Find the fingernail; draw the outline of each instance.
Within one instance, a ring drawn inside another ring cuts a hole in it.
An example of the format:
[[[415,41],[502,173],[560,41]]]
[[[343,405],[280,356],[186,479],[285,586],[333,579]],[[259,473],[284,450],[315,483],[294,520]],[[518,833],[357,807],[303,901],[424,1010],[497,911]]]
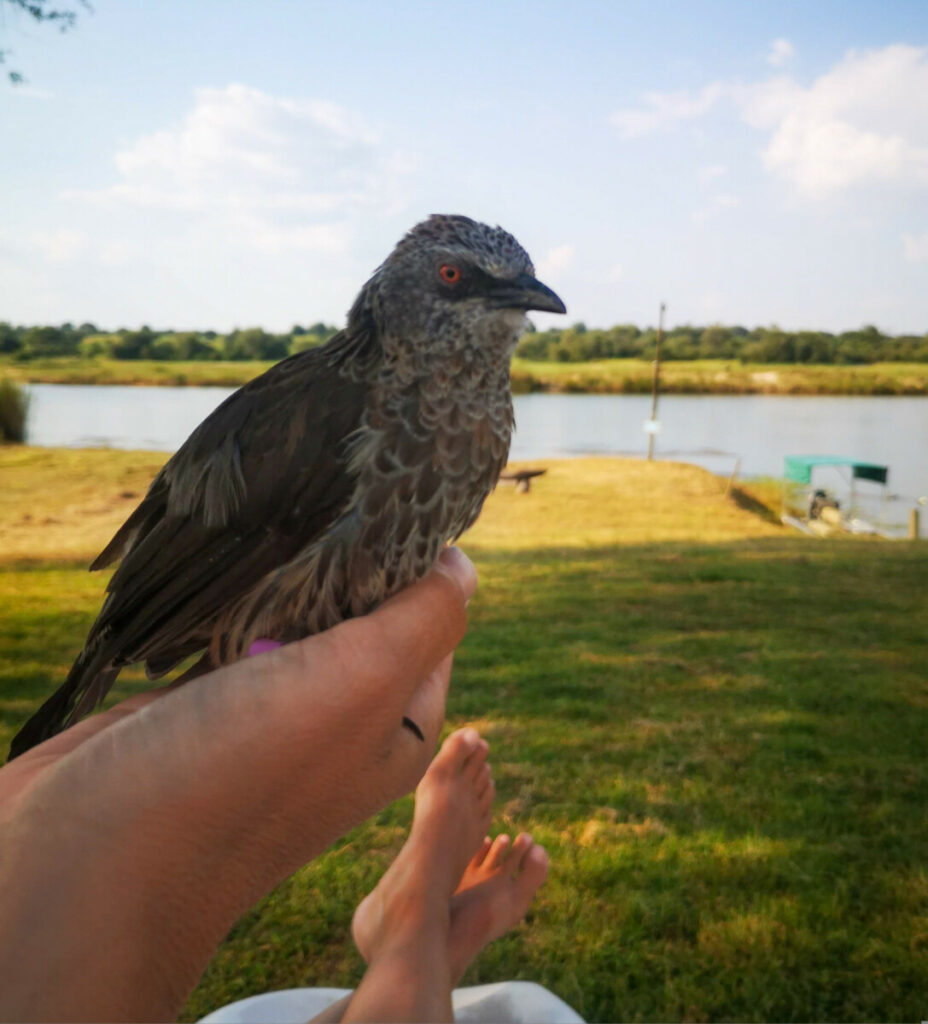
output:
[[[478,581],[477,571],[468,557],[458,547],[448,547],[443,550],[437,562],[437,569],[455,580],[463,592],[466,604],[476,590]]]

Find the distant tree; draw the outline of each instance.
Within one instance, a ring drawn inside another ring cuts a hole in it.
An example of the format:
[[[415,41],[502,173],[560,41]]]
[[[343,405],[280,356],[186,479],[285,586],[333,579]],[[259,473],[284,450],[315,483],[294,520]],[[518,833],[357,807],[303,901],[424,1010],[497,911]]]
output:
[[[639,353],[641,358],[649,360],[654,360],[656,349],[657,331],[653,328],[648,327],[642,332],[639,339],[640,345]]]
[[[181,360],[215,360],[219,354],[214,346],[210,344],[196,332],[180,332],[174,335],[177,349],[177,358]]]
[[[0,353],[5,354],[11,354],[19,351],[22,347],[22,343],[20,339],[20,332],[7,322],[0,322]]]
[[[29,399],[27,394],[21,386],[10,380],[0,378],[0,443],[20,443],[25,440],[26,426]]]
[[[65,332],[60,328],[47,326],[28,328],[22,337],[23,348],[24,354],[30,358],[65,356],[77,354],[80,339],[71,332]]]
[[[734,351],[733,339],[730,330],[720,325],[712,325],[703,330],[699,339],[699,355],[703,358],[712,359],[732,357]]]
[[[794,346],[795,357],[797,362],[812,364],[828,364],[834,362],[835,342],[833,335],[823,332],[801,331],[795,335]]]
[[[845,332],[838,336],[836,344],[835,362],[847,364],[865,364],[879,361],[883,358],[886,346],[886,340],[876,327],[872,325],[868,325],[857,331]]]
[[[289,354],[289,338],[266,333],[263,329],[255,327],[243,330],[236,330],[227,336],[224,346],[224,357],[233,360],[278,360]]]
[[[148,357],[155,360],[161,360],[170,361],[179,359],[177,342],[175,334],[163,334],[154,338],[151,342],[148,348]]]
[[[685,326],[676,328],[668,333],[662,348],[662,358],[670,360],[685,360],[698,358],[700,354],[700,348],[697,339],[697,329]]]
[[[101,355],[124,359],[212,360],[222,358],[241,360],[275,360],[324,344],[337,329],[320,321],[306,328],[296,324],[288,334],[276,335],[255,327],[220,335],[213,331],[154,331],[147,325],[136,331],[124,329],[111,333],[99,333],[93,323],[24,327],[0,321],[0,356],[20,360],[40,357],[77,355],[90,358]],[[733,358],[748,363],[872,363],[878,361],[928,362],[928,334],[887,336],[871,325],[836,336],[822,331],[785,331],[776,326],[749,329],[716,324],[705,327],[681,325],[666,332],[663,351],[666,359]],[[643,331],[633,324],[620,324],[607,329],[591,328],[580,322],[568,328],[526,332],[517,345],[516,356],[531,360],[572,362],[611,358],[654,358],[657,332],[651,327]]]
[[[115,336],[109,353],[116,359],[137,360],[151,358],[152,354],[152,348],[157,336],[148,326],[144,326],[138,330],[132,331],[121,331]]]
[[[550,351],[553,342],[552,337],[552,332],[535,332],[524,335],[518,343],[515,354],[519,358],[530,360],[544,361],[553,358]]]
[[[90,4],[85,0],[59,0],[53,5],[46,0],[0,0],[0,3],[6,3],[16,10],[24,12],[38,23],[53,23],[64,33],[75,26],[79,10],[92,11]],[[7,73],[8,81],[15,86],[22,83],[26,80],[20,71],[10,69]],[[0,49],[0,64],[6,63],[6,57],[12,50]]]
[[[112,345],[118,336],[98,333],[96,334],[88,334],[82,338],[79,345],[78,354],[84,358],[93,358],[112,354]]]

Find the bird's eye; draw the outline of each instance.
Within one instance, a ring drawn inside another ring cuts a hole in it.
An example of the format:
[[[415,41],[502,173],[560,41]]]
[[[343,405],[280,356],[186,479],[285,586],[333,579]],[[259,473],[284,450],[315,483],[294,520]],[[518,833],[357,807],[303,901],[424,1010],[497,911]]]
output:
[[[456,284],[460,281],[462,276],[460,268],[454,265],[446,264],[440,267],[439,275],[444,282],[448,284]]]

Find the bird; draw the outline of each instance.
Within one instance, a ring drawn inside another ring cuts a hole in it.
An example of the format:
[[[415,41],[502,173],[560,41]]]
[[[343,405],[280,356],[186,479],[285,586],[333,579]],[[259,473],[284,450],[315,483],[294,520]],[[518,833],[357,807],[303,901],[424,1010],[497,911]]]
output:
[[[291,355],[233,393],[202,422],[156,475],[145,496],[90,567],[94,571],[119,562],[107,585],[102,607],[66,679],[13,738],[10,760],[74,723],[98,707],[124,667],[143,662],[148,678],[159,679],[196,654],[201,656],[183,680],[241,659],[259,638],[289,643],[366,613],[431,570],[439,554],[474,522],[506,463],[514,421],[510,382],[510,360],[530,310],[565,314],[566,307],[557,294],[537,279],[530,256],[509,232],[458,214],[433,214],[407,232],[359,291],[343,328],[324,345]]]

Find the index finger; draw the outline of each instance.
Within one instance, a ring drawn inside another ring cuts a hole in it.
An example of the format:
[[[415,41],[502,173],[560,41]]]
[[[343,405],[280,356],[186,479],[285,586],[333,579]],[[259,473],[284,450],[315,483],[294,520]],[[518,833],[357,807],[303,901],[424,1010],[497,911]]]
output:
[[[471,561],[458,548],[448,548],[443,551],[431,573],[422,581],[404,590],[364,617],[343,623],[305,642],[307,657],[318,657],[320,640],[333,646],[331,653],[352,681],[351,694],[367,707],[379,707],[392,716],[402,712],[416,688],[460,642],[466,629],[466,605],[477,586],[477,573]]]

